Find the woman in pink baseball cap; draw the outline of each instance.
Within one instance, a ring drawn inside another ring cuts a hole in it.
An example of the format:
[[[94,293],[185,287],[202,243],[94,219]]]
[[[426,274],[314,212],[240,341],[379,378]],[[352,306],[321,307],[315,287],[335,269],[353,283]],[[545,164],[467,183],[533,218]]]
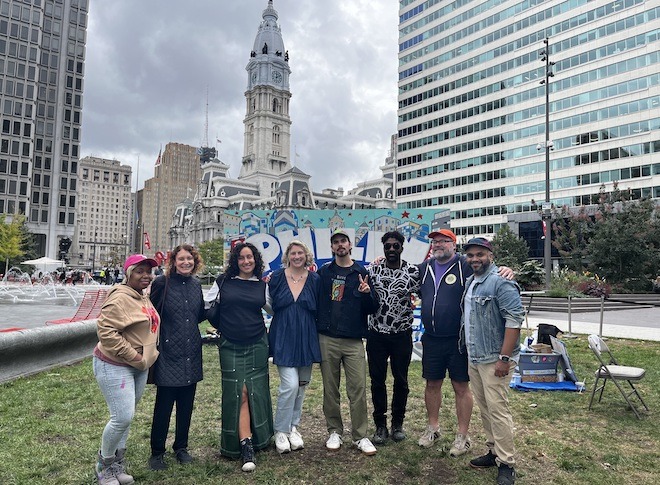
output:
[[[144,391],[148,375],[148,370],[158,357],[157,342],[159,333],[160,317],[145,292],[152,280],[152,268],[158,265],[155,260],[140,254],[135,254],[128,257],[123,266],[125,277],[122,283],[111,288],[101,310],[97,323],[98,344],[93,353],[93,368],[96,379],[108,405],[111,416],[104,429],[95,470],[99,485],[127,485],[133,483],[133,478],[125,472],[124,459],[129,428],[137,405]]]

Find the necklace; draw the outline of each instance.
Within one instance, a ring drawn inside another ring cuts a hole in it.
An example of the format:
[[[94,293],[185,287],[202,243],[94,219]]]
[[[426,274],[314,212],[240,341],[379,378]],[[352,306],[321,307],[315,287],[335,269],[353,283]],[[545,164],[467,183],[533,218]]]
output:
[[[304,273],[301,275],[297,279],[291,274],[290,273],[289,277],[294,284],[296,284],[302,281],[306,275],[306,273]]]

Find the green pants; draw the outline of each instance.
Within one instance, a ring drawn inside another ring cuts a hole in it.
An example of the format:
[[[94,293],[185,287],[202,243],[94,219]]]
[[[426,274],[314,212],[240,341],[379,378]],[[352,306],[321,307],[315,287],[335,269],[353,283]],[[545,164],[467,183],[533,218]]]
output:
[[[242,391],[244,386],[247,388],[253,445],[255,450],[266,448],[270,444],[273,433],[273,422],[271,398],[269,386],[268,359],[268,344],[266,334],[258,343],[247,345],[239,345],[231,343],[223,338],[219,345],[220,362],[222,377],[222,420],[221,443],[220,451],[222,455],[234,458],[240,458],[239,419]]]
[[[322,359],[321,364],[323,387],[323,410],[326,420],[327,428],[329,433],[336,432],[342,436],[344,430],[340,407],[340,376],[342,364],[344,368],[346,393],[349,401],[350,416],[352,425],[352,439],[356,441],[367,437],[368,418],[366,392],[366,362],[364,345],[362,339],[350,339],[329,337],[321,334],[319,340]]]

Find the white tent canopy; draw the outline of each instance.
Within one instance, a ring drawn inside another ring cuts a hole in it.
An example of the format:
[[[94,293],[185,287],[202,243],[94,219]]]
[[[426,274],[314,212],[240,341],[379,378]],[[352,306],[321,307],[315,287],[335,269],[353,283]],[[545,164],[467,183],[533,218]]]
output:
[[[46,257],[42,257],[37,259],[23,261],[21,264],[26,264],[33,265],[43,271],[50,271],[61,267],[65,267],[66,263],[60,260],[56,260]]]

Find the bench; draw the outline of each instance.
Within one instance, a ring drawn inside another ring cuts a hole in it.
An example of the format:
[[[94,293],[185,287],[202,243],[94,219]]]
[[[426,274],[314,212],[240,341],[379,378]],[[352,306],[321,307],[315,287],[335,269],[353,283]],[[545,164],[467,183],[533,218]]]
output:
[[[101,289],[97,290],[87,290],[84,295],[83,299],[74,316],[70,318],[59,319],[46,321],[46,325],[50,325],[68,323],[98,318],[103,304],[107,296],[109,290],[105,289]]]

